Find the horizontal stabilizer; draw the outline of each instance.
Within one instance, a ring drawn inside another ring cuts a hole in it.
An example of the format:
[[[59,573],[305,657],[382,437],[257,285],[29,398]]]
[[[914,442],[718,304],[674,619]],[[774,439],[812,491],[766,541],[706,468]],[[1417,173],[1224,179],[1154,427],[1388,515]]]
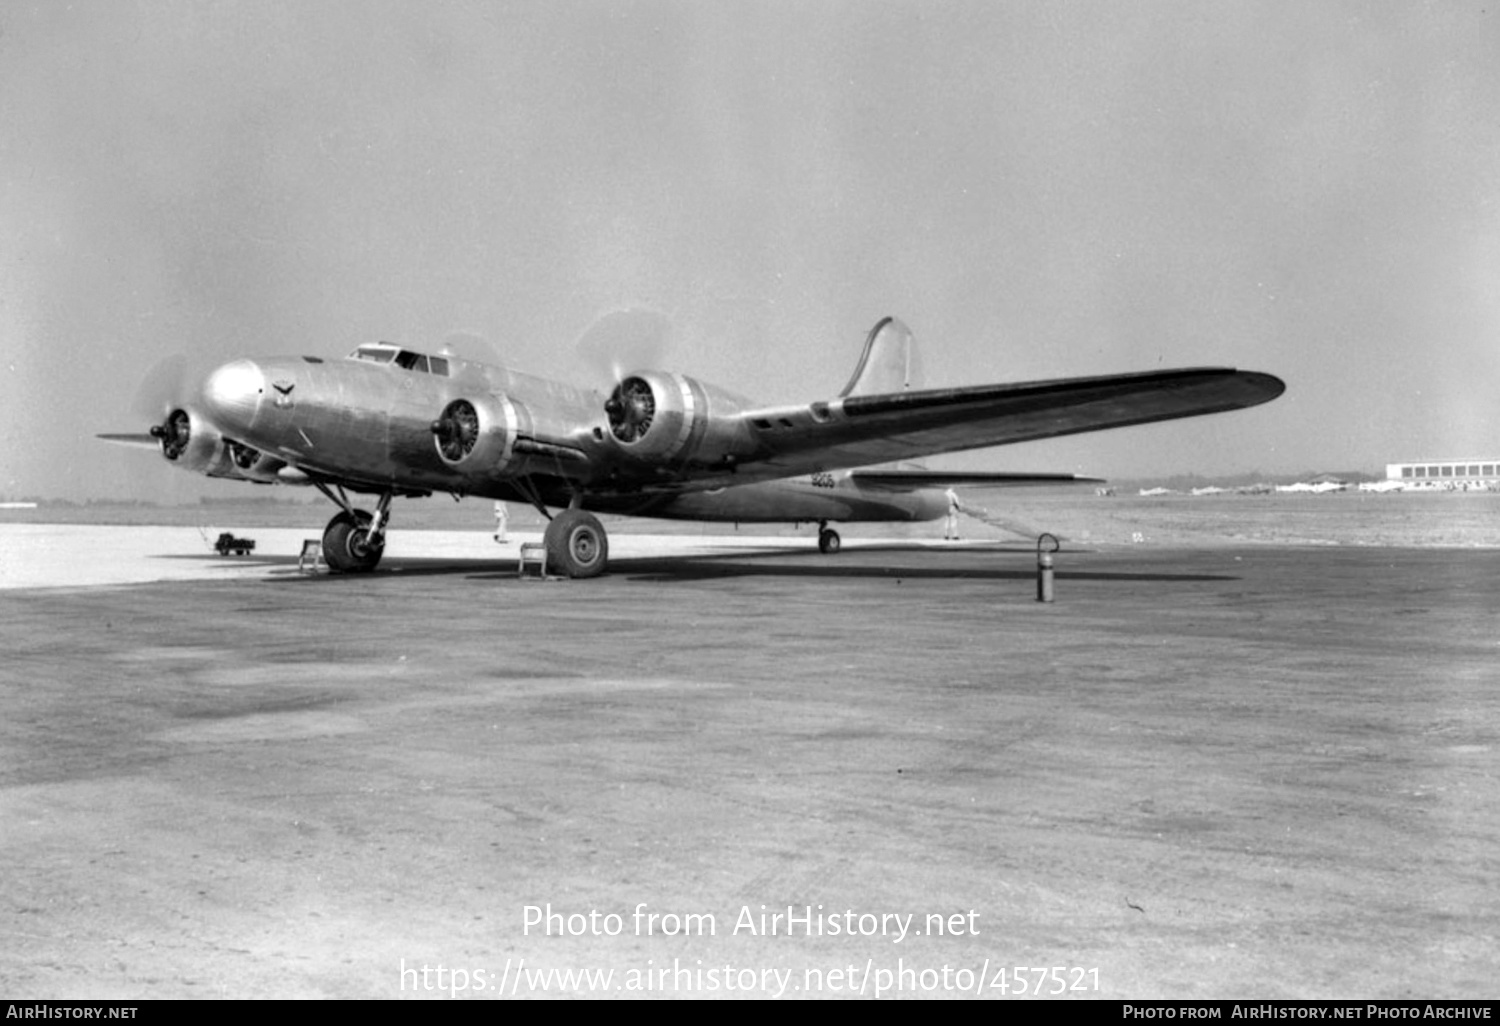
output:
[[[161,444],[157,438],[149,434],[100,434],[95,437],[110,443],[136,448],[141,448],[153,450],[160,450]]]
[[[851,478],[860,484],[901,490],[928,487],[959,485],[997,486],[1001,487],[1078,484],[1102,484],[1104,479],[1061,473],[982,472],[917,470],[885,470],[857,470],[850,473]]]

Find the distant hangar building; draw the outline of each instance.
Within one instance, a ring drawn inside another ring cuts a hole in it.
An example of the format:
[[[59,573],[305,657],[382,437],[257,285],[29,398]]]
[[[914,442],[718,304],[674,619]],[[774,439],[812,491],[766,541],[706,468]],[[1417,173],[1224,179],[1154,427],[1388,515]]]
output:
[[[1461,486],[1492,486],[1500,482],[1500,458],[1456,460],[1458,459],[1430,460],[1386,464],[1387,479],[1409,484],[1429,484]]]

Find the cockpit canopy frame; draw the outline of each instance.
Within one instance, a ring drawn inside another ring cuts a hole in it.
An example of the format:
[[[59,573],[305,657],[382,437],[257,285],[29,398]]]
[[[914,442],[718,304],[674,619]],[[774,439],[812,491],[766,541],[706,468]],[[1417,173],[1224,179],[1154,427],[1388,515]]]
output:
[[[385,342],[362,344],[349,354],[348,359],[391,366],[401,369],[445,377],[450,376],[450,362],[445,356],[432,356]]]

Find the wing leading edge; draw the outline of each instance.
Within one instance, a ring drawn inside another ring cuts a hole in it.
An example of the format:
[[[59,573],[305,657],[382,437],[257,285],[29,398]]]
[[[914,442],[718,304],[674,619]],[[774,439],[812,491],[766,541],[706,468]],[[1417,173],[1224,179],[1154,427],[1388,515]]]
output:
[[[1062,473],[985,472],[880,469],[876,470],[852,470],[849,476],[859,484],[895,490],[911,490],[921,488],[960,485],[991,486],[1032,486],[1078,484],[1103,484],[1105,479]]]
[[[747,411],[743,416],[756,430],[762,454],[742,464],[741,472],[770,476],[792,475],[819,469],[855,467],[1243,409],[1271,401],[1283,393],[1286,385],[1272,374],[1210,367],[1036,382],[848,396],[830,402]]]

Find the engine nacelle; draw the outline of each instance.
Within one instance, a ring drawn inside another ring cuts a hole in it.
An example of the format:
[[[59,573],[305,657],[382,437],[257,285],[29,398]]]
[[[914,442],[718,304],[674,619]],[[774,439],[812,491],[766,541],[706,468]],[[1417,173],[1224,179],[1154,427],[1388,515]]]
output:
[[[286,461],[261,452],[243,443],[229,439],[191,407],[174,409],[161,424],[153,427],[150,433],[159,440],[163,457],[179,468],[210,477],[264,483],[300,484],[307,482],[290,479],[281,474],[289,468]]]
[[[530,431],[530,416],[524,405],[499,392],[479,397],[455,399],[448,403],[431,426],[436,452],[445,465],[471,476],[504,477],[517,458],[514,448],[517,437]]]
[[[238,441],[226,440],[229,455],[234,467],[236,477],[260,483],[284,483],[284,479],[279,476],[279,472],[286,467],[286,462],[279,458],[268,455]]]
[[[617,443],[633,456],[644,459],[671,459],[681,454],[687,446],[699,414],[697,398],[688,379],[678,375],[647,371],[630,375],[619,382],[605,405],[611,434]]]
[[[177,408],[170,413],[162,424],[152,428],[151,434],[159,439],[164,457],[176,466],[189,471],[217,477],[238,477],[225,438],[193,408]]]
[[[641,371],[622,378],[605,405],[610,435],[623,452],[638,459],[662,462],[680,461],[710,464],[722,462],[750,449],[753,444],[737,417],[743,406],[738,398],[687,376],[655,371]]]

